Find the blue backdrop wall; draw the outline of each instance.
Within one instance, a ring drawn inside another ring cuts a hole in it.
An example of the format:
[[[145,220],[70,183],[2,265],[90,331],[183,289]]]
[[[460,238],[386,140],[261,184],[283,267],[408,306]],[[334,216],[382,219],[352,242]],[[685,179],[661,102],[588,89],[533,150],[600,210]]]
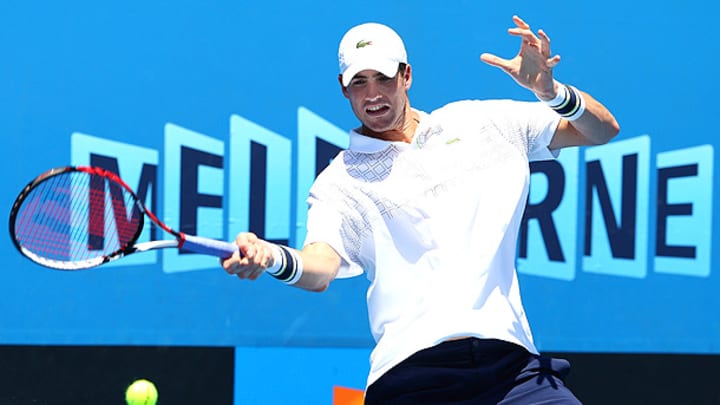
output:
[[[518,264],[523,296],[539,348],[546,351],[720,353],[720,329],[717,258],[719,217],[714,153],[720,142],[713,128],[718,109],[713,99],[719,89],[706,56],[718,50],[711,28],[701,17],[717,13],[717,4],[707,1],[645,5],[612,0],[604,3],[543,2],[391,1],[375,7],[362,2],[196,1],[53,2],[4,0],[0,5],[0,129],[3,138],[0,210],[8,213],[16,193],[34,176],[51,167],[69,164],[100,164],[118,171],[135,188],[142,176],[149,176],[147,203],[170,225],[224,240],[247,228],[269,239],[297,246],[304,240],[304,196],[314,176],[347,141],[345,134],[356,122],[337,82],[337,43],[347,27],[375,20],[393,26],[405,39],[415,79],[410,96],[415,107],[428,111],[454,100],[470,98],[534,99],[502,72],[478,61],[483,51],[510,58],[518,51],[518,40],[506,34],[514,13],[548,32],[561,59],[555,77],[590,92],[612,109],[623,129],[610,145],[564,151],[558,164],[534,166],[528,215]],[[7,237],[0,239],[0,255],[4,264],[0,277],[0,344],[144,345],[237,346],[237,374],[242,375],[269,355],[261,350],[326,350],[315,364],[297,354],[297,368],[324,376],[312,382],[298,372],[310,395],[336,383],[363,388],[371,339],[366,320],[364,277],[335,282],[324,295],[286,288],[268,277],[249,284],[226,276],[215,259],[171,252],[147,253],[102,269],[72,273],[49,271],[21,258]],[[245,377],[237,383],[236,403],[252,403],[264,380]]]

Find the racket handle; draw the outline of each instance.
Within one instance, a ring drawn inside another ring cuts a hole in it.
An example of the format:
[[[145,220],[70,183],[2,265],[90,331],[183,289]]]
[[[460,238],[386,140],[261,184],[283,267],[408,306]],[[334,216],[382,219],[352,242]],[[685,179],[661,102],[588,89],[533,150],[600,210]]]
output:
[[[197,236],[189,235],[185,235],[185,240],[182,246],[182,248],[192,252],[215,256],[223,259],[231,256],[238,251],[238,247],[233,243]]]

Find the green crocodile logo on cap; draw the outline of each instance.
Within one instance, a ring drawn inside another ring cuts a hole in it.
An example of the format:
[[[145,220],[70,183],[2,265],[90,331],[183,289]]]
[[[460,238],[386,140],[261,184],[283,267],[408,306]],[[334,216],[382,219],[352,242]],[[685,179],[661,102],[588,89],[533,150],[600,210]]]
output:
[[[361,49],[359,48],[363,48],[367,46],[372,45],[372,41],[362,40],[356,44],[356,48]]]

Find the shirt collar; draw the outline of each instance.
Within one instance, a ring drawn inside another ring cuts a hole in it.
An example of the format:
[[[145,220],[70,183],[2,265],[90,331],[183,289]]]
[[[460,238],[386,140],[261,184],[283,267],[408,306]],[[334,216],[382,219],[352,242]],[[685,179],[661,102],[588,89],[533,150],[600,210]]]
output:
[[[354,152],[365,153],[375,153],[383,150],[394,144],[399,145],[397,144],[411,146],[404,142],[394,141],[388,141],[367,136],[360,133],[355,130],[350,131],[349,145],[348,149]],[[412,109],[418,114],[420,120],[410,145],[415,145],[416,136],[426,130],[429,124],[429,115],[423,111]]]

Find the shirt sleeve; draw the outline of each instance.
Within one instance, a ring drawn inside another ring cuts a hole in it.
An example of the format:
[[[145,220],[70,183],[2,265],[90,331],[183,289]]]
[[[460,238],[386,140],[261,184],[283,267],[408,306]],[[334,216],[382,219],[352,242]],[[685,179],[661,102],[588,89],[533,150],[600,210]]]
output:
[[[551,142],[560,121],[560,116],[544,104],[540,102],[519,101],[506,99],[502,100],[468,100],[452,103],[438,110],[442,114],[446,111],[466,117],[473,117],[473,121],[467,125],[481,125],[491,124],[507,140],[514,145],[531,161],[554,159],[559,156],[559,150],[550,150],[548,147]]]
[[[552,140],[560,122],[560,116],[542,103],[539,102],[523,103],[527,111],[528,125],[527,129],[528,139],[528,161],[548,160],[558,158],[560,149],[550,150],[548,147]]]
[[[343,235],[344,224],[342,215],[332,204],[319,198],[318,195],[311,190],[310,195],[307,200],[308,205],[307,226],[307,231],[304,246],[314,243],[325,243],[332,247],[340,256],[342,260],[340,269],[336,278],[348,278],[357,276],[363,273],[363,268],[351,259],[347,244],[348,237]]]

